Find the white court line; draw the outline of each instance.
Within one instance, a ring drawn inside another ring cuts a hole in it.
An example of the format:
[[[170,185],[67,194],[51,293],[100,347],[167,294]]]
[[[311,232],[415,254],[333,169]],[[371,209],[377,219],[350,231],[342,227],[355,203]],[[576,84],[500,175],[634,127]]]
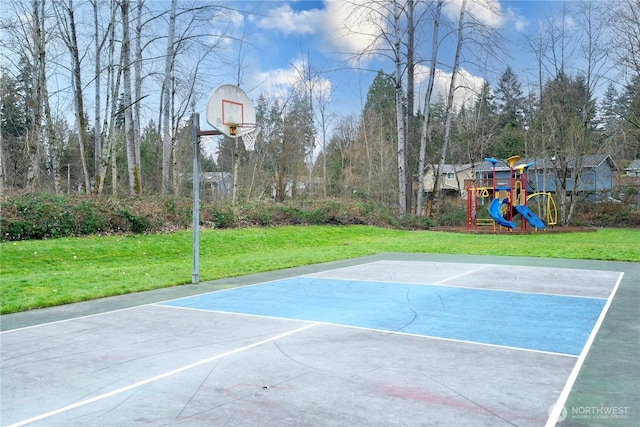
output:
[[[72,317],[65,319],[32,325],[8,330],[4,331],[0,331],[0,335],[5,334],[33,329],[46,326],[70,322],[77,320],[85,319],[90,318],[121,312],[131,310],[142,307],[154,305],[151,303],[149,304],[143,304],[135,306],[118,309],[91,314]]]
[[[333,269],[314,273],[310,273],[296,277],[326,278],[330,279],[332,277],[325,277],[324,274],[329,273],[338,272],[342,270],[348,270],[374,264],[395,263],[408,263],[431,264],[449,264],[460,265],[458,264],[467,265],[479,265],[476,263],[455,263],[427,261],[408,261],[386,260],[381,260],[372,262]],[[486,264],[480,266],[480,267],[440,281],[434,283],[436,284],[475,272],[494,265],[492,264]],[[374,280],[367,280],[363,279],[363,281],[376,281]],[[348,280],[346,279],[337,279],[340,280]],[[401,284],[405,282],[397,282]]]
[[[266,339],[237,349],[202,360],[191,364],[130,385],[112,391],[89,399],[71,404],[53,411],[48,412],[10,425],[7,427],[19,427],[86,405],[142,386],[168,377],[219,359],[251,349],[316,326],[321,323],[315,322],[304,326]]]
[[[552,427],[556,425],[561,414],[565,406],[566,402],[576,380],[588,353],[602,324],[623,277],[624,273],[620,273],[617,281],[588,339],[559,397],[550,414],[545,427]]]
[[[492,288],[472,286],[449,285],[444,282],[479,270],[486,267],[491,267],[496,265],[487,265],[472,271],[464,273],[433,283],[417,283],[367,279],[341,278],[310,276],[306,275],[293,277],[290,279],[300,278],[307,278],[315,280],[329,280],[347,282],[370,283],[396,285],[423,286],[423,287],[436,286],[444,288],[459,289],[465,289],[479,291],[523,294],[541,296],[576,298],[600,300],[607,300],[603,297],[580,295],[561,293],[555,293],[532,291],[526,291],[504,288]]]
[[[474,273],[489,267],[494,266],[490,264],[485,264],[487,265],[482,265],[479,267],[475,269],[465,272],[453,276],[439,281],[434,283],[435,284],[440,284],[450,280],[458,278],[469,274]]]
[[[359,326],[350,325],[330,322],[316,321],[316,324],[319,324],[338,328],[362,330],[387,335],[391,334],[405,336],[457,343],[497,348],[517,351],[537,353],[555,356],[559,356],[573,358],[577,358],[578,355],[518,347],[465,340],[413,333]],[[183,306],[165,305],[160,303],[156,306],[173,309],[188,310],[201,312],[250,317],[277,320],[284,320],[298,322],[308,322],[312,320],[272,316],[250,313],[216,310]]]

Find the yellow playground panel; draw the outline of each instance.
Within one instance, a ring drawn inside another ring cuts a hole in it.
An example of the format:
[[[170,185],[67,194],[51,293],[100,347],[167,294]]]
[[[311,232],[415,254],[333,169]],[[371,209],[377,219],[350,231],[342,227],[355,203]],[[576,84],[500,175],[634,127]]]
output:
[[[527,202],[534,198],[539,197],[545,197],[545,204],[542,206],[546,214],[546,225],[557,225],[558,212],[556,204],[550,192],[538,192],[527,195]]]

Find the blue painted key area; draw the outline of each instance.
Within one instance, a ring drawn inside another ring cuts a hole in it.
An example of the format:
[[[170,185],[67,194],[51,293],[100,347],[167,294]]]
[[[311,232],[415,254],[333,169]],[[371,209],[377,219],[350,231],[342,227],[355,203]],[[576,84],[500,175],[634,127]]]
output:
[[[166,302],[161,305],[313,321],[482,343],[573,355],[579,355],[605,304],[605,299],[590,298],[428,285],[419,285],[297,277],[263,284],[207,294]]]

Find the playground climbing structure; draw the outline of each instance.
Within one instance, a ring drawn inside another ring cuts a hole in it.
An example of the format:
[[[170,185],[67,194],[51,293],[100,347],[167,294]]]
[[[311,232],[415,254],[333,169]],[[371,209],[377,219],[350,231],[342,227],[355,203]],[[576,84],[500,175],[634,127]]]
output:
[[[492,164],[492,186],[478,186],[473,184],[467,187],[467,230],[473,230],[485,225],[493,226],[494,232],[498,229],[506,229],[510,231],[516,228],[515,216],[519,216],[521,221],[520,229],[526,230],[528,225],[537,230],[552,226],[557,224],[557,209],[551,193],[547,192],[534,192],[529,195],[528,169],[536,163],[516,164],[520,159],[518,155],[507,158],[504,162],[509,166],[508,181],[499,182],[497,176],[496,165],[499,161],[492,158],[484,159]],[[529,201],[536,201],[537,212],[542,212],[543,220],[530,209]],[[479,215],[480,207],[489,203],[487,211],[489,218]]]

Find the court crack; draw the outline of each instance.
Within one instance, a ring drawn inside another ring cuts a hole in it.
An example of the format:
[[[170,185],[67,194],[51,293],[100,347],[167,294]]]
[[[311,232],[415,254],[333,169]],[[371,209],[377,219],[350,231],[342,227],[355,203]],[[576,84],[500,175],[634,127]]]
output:
[[[460,397],[490,414],[503,421],[515,427],[518,427],[518,424],[515,424],[507,419],[492,411],[488,408],[469,398],[456,390],[437,380],[432,377],[430,377],[431,380],[455,394]]]
[[[277,342],[274,341],[273,344],[284,356],[293,362],[297,364],[313,370],[319,370],[319,368],[314,367],[301,362],[297,360],[291,356],[280,347]]]

